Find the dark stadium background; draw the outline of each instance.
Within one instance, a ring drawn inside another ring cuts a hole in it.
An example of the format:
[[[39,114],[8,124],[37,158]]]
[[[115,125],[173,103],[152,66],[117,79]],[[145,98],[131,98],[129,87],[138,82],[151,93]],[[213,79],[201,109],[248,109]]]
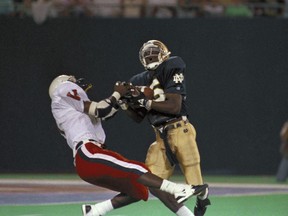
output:
[[[288,20],[259,18],[255,19],[175,19],[167,21],[166,19],[120,19],[62,18],[49,20],[42,25],[37,25],[31,18],[19,19],[2,17],[0,21],[0,75],[1,111],[0,130],[1,136],[0,173],[66,173],[74,172],[72,152],[58,132],[50,110],[50,99],[48,95],[48,87],[55,76],[66,73],[87,78],[95,85],[90,93],[91,99],[99,100],[110,95],[117,80],[127,80],[130,76],[143,70],[138,58],[138,52],[142,43],[150,39],[157,39],[163,41],[174,55],[182,56],[187,65],[186,77],[189,105],[190,120],[196,128],[203,174],[275,175],[281,157],[279,153],[279,133],[282,125],[288,118]],[[129,158],[143,161],[149,144],[154,140],[153,131],[146,122],[140,125],[133,122],[122,111],[115,118],[103,124],[107,134],[107,145]]]

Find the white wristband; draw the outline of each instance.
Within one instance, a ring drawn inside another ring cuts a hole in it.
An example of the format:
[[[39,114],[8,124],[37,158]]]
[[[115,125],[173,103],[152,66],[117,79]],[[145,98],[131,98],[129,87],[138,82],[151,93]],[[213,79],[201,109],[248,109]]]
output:
[[[117,102],[121,97],[120,93],[116,91],[115,92],[114,91],[112,95],[116,100]]]
[[[93,101],[92,101],[89,107],[89,109],[88,114],[93,116],[97,116],[99,114],[96,114],[97,108],[97,104],[99,103],[97,103]]]
[[[120,105],[120,108],[123,110],[127,110],[128,109],[128,105],[124,103]]]
[[[145,107],[148,111],[151,110],[152,100],[148,100],[146,104],[145,103]]]

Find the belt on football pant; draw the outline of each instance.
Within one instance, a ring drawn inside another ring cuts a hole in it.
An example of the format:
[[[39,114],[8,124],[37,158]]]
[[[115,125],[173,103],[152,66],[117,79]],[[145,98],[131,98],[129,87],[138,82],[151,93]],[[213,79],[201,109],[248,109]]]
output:
[[[163,124],[157,127],[154,127],[159,133],[162,140],[163,140],[165,147],[166,155],[172,167],[173,166],[179,163],[177,158],[175,154],[172,151],[170,147],[168,139],[167,134],[169,130],[178,128],[183,126],[187,124],[188,122],[188,120],[186,116],[181,116],[181,117],[174,119],[173,119],[170,121],[166,122]]]
[[[77,151],[83,144],[87,143],[91,143],[101,148],[104,148],[104,144],[101,144],[96,141],[92,139],[86,139],[88,140],[83,140],[77,143],[75,147],[75,151],[77,152]]]
[[[165,122],[159,125],[155,126],[152,127],[161,132],[162,130],[166,130],[175,129],[181,127],[185,125],[189,122],[187,117],[185,116],[183,116],[176,118]]]

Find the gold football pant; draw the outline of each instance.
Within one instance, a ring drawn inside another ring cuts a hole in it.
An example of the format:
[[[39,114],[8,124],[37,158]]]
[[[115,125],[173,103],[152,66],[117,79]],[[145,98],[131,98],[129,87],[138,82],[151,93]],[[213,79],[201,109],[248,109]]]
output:
[[[172,151],[176,156],[180,167],[185,177],[186,183],[196,185],[203,184],[203,182],[200,165],[200,157],[197,145],[196,138],[196,133],[195,129],[191,123],[182,120],[178,122],[174,123],[174,125],[181,123],[181,126],[173,129],[170,129],[167,133],[168,138],[168,142]],[[160,137],[159,131],[155,128],[156,142],[152,143],[148,150],[145,163],[150,168],[151,172],[164,179],[168,179],[172,175],[176,165],[171,165],[166,155],[165,146],[164,142]]]

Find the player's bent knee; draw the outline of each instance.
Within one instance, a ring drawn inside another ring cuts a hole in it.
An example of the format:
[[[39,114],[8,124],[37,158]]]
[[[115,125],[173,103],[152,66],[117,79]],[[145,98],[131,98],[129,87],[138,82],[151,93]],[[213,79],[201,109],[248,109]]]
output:
[[[122,207],[130,204],[133,203],[140,201],[141,199],[131,197],[125,194],[120,195],[116,196],[111,200],[111,201],[114,208],[117,209],[115,208],[120,208]]]

